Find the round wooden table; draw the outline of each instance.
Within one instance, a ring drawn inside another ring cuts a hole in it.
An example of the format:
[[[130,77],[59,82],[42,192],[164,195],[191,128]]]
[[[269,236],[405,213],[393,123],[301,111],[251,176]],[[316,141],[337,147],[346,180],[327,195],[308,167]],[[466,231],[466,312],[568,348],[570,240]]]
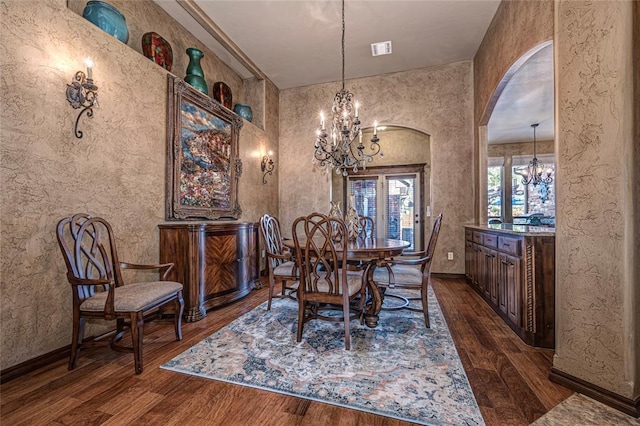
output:
[[[370,297],[365,306],[365,311],[364,316],[366,325],[372,328],[377,326],[379,313],[382,305],[382,296],[379,289],[372,279],[374,270],[378,266],[383,266],[386,259],[400,255],[404,249],[410,246],[409,242],[401,240],[383,238],[367,239],[358,238],[358,240],[346,242],[347,260],[368,262],[363,272],[367,277],[367,286]],[[296,248],[293,239],[284,241],[284,245],[293,250]],[[335,243],[336,250],[342,252],[345,248],[344,243]]]

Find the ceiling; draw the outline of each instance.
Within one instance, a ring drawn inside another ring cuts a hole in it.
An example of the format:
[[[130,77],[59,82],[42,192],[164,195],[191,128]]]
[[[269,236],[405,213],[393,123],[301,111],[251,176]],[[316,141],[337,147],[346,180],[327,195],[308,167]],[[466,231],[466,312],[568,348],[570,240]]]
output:
[[[256,77],[270,79],[280,90],[290,88],[341,80],[341,2],[334,0],[311,1],[299,0],[153,0],[243,78]],[[473,59],[499,4],[500,0],[345,0],[345,78],[349,79],[414,69]],[[512,118],[489,127],[490,140],[507,137],[501,134],[501,127],[508,123],[509,137],[531,140],[530,118],[522,119],[524,126],[515,126]],[[392,41],[392,55],[371,56],[371,43]],[[514,127],[523,127],[519,135]]]

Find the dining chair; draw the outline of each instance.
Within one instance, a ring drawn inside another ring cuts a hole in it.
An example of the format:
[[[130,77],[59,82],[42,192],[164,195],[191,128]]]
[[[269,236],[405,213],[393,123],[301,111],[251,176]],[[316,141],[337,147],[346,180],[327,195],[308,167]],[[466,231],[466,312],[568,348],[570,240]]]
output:
[[[123,352],[133,352],[135,373],[139,374],[143,372],[143,331],[145,315],[154,311],[174,314],[174,324],[176,340],[182,340],[181,324],[184,305],[182,283],[165,280],[174,263],[148,265],[134,264],[119,261],[117,253],[114,234],[110,225],[105,219],[82,213],[61,219],[57,226],[57,239],[67,267],[67,278],[73,289],[73,326],[70,361],[68,365],[69,371],[77,367],[80,348],[105,345],[105,342],[95,341],[83,342],[85,320],[92,319],[116,320],[116,332],[108,342],[112,350]],[[164,271],[161,279],[148,282],[125,283],[121,275],[124,269]],[[119,343],[128,329],[131,334],[132,347],[125,346]]]
[[[359,230],[358,239],[367,240],[375,239],[376,236],[375,231],[375,225],[374,218],[369,216],[359,216]],[[349,260],[347,263],[349,267],[349,270],[364,270],[366,266],[366,262],[361,260]]]
[[[293,235],[297,262],[300,272],[300,283],[297,296],[299,303],[297,335],[297,341],[301,342],[304,324],[311,320],[343,321],[345,331],[345,349],[350,351],[350,341],[349,322],[354,319],[362,319],[362,314],[366,288],[362,272],[349,271],[339,266],[346,264],[347,251],[339,249],[340,245],[334,241],[335,232],[344,237],[347,232],[345,222],[340,218],[318,215],[298,217],[293,224]],[[328,311],[342,311],[340,315],[331,315]]]
[[[426,251],[411,252],[411,257],[401,256],[388,260],[384,267],[377,267],[373,274],[373,281],[382,290],[385,298],[391,297],[401,299],[404,303],[400,305],[382,308],[386,310],[399,309],[405,309],[418,312],[423,312],[426,328],[430,327],[427,296],[430,277],[430,272],[435,248],[444,214],[440,213],[435,219]],[[396,289],[420,290],[420,296],[407,296],[391,292]],[[410,301],[421,300],[421,307],[411,306]]]
[[[268,272],[269,292],[267,310],[271,309],[273,294],[276,281],[280,282],[282,286],[281,293],[274,297],[295,299],[294,295],[298,286],[298,270],[292,253],[288,248],[283,245],[283,239],[281,234],[279,221],[276,217],[265,214],[260,218],[260,227],[265,246],[266,260]]]
[[[360,226],[360,231],[359,238],[369,239],[376,238],[375,226],[375,222],[373,217],[367,216],[359,216]]]

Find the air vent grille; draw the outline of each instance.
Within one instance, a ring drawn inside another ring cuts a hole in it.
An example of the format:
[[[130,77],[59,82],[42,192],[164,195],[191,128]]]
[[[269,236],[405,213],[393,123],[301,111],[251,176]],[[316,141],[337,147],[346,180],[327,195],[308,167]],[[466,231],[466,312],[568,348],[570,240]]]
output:
[[[392,52],[392,45],[391,41],[387,41],[383,42],[375,43],[371,44],[372,54],[373,57],[377,56],[391,54]]]

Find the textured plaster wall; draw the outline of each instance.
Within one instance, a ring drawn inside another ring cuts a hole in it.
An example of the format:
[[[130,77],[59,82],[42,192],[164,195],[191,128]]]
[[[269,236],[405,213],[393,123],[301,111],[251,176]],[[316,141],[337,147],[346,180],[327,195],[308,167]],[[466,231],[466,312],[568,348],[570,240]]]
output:
[[[3,1],[0,5],[1,100],[0,105],[0,311],[1,370],[70,344],[71,329],[71,289],[65,277],[66,269],[55,239],[55,226],[59,219],[74,212],[84,211],[107,218],[115,228],[121,259],[139,263],[156,263],[158,259],[158,224],[164,221],[167,79],[168,72],[139,54],[141,33],[156,30],[174,45],[174,73],[182,78],[186,65],[184,49],[197,44],[188,32],[170,19],[166,13],[151,1],[126,1],[113,2],[126,14],[131,34],[129,45],[123,44],[67,8],[67,0],[41,0],[37,1]],[[240,155],[245,169],[239,187],[243,221],[257,221],[264,209],[276,213],[278,189],[274,183],[262,186],[257,154],[264,146],[277,151],[278,129],[278,90],[267,82],[264,89],[265,130],[246,121],[240,133]],[[99,105],[92,119],[82,118],[79,125],[85,136],[77,140],[73,135],[73,125],[79,111],[69,107],[64,90],[75,72],[84,68],[83,60],[88,55],[95,61],[94,79],[99,88]],[[205,50],[204,68],[210,84],[219,79],[227,81],[242,98],[242,80],[212,54]],[[106,330],[104,326],[91,326],[86,335]]]
[[[485,122],[479,124],[486,124],[496,99],[496,89],[500,89],[500,82],[513,63],[523,54],[542,42],[552,39],[553,35],[554,11],[554,0],[526,0],[512,1],[506,0],[501,3],[485,36],[474,59],[474,100],[476,125],[485,113]]]
[[[640,374],[637,369],[640,353],[638,349],[640,307],[638,303],[638,289],[640,285],[637,268],[639,231],[636,227],[640,210],[633,183],[637,182],[640,164],[637,160],[638,140],[634,138],[634,113],[633,78],[639,71],[633,64],[633,6],[631,1],[600,2],[562,0],[557,3],[556,22],[558,156],[557,227],[556,353],[553,367],[629,398],[640,396]]]
[[[433,268],[433,272],[462,274],[464,270],[464,224],[473,220],[472,186],[469,171],[472,167],[473,115],[472,75],[471,62],[465,61],[446,65],[347,81],[347,87],[362,102],[361,113],[362,127],[370,127],[376,119],[382,125],[396,125],[410,127],[429,134],[431,138],[431,203],[434,214],[444,212],[444,217]],[[315,211],[329,211],[331,177],[311,163],[320,110],[328,111],[335,93],[340,89],[340,82],[335,82],[285,90],[280,93],[280,215],[285,233],[290,235],[291,226],[296,217]],[[454,251],[456,261],[446,261],[446,251]],[[381,146],[386,149],[385,142],[381,133]]]

